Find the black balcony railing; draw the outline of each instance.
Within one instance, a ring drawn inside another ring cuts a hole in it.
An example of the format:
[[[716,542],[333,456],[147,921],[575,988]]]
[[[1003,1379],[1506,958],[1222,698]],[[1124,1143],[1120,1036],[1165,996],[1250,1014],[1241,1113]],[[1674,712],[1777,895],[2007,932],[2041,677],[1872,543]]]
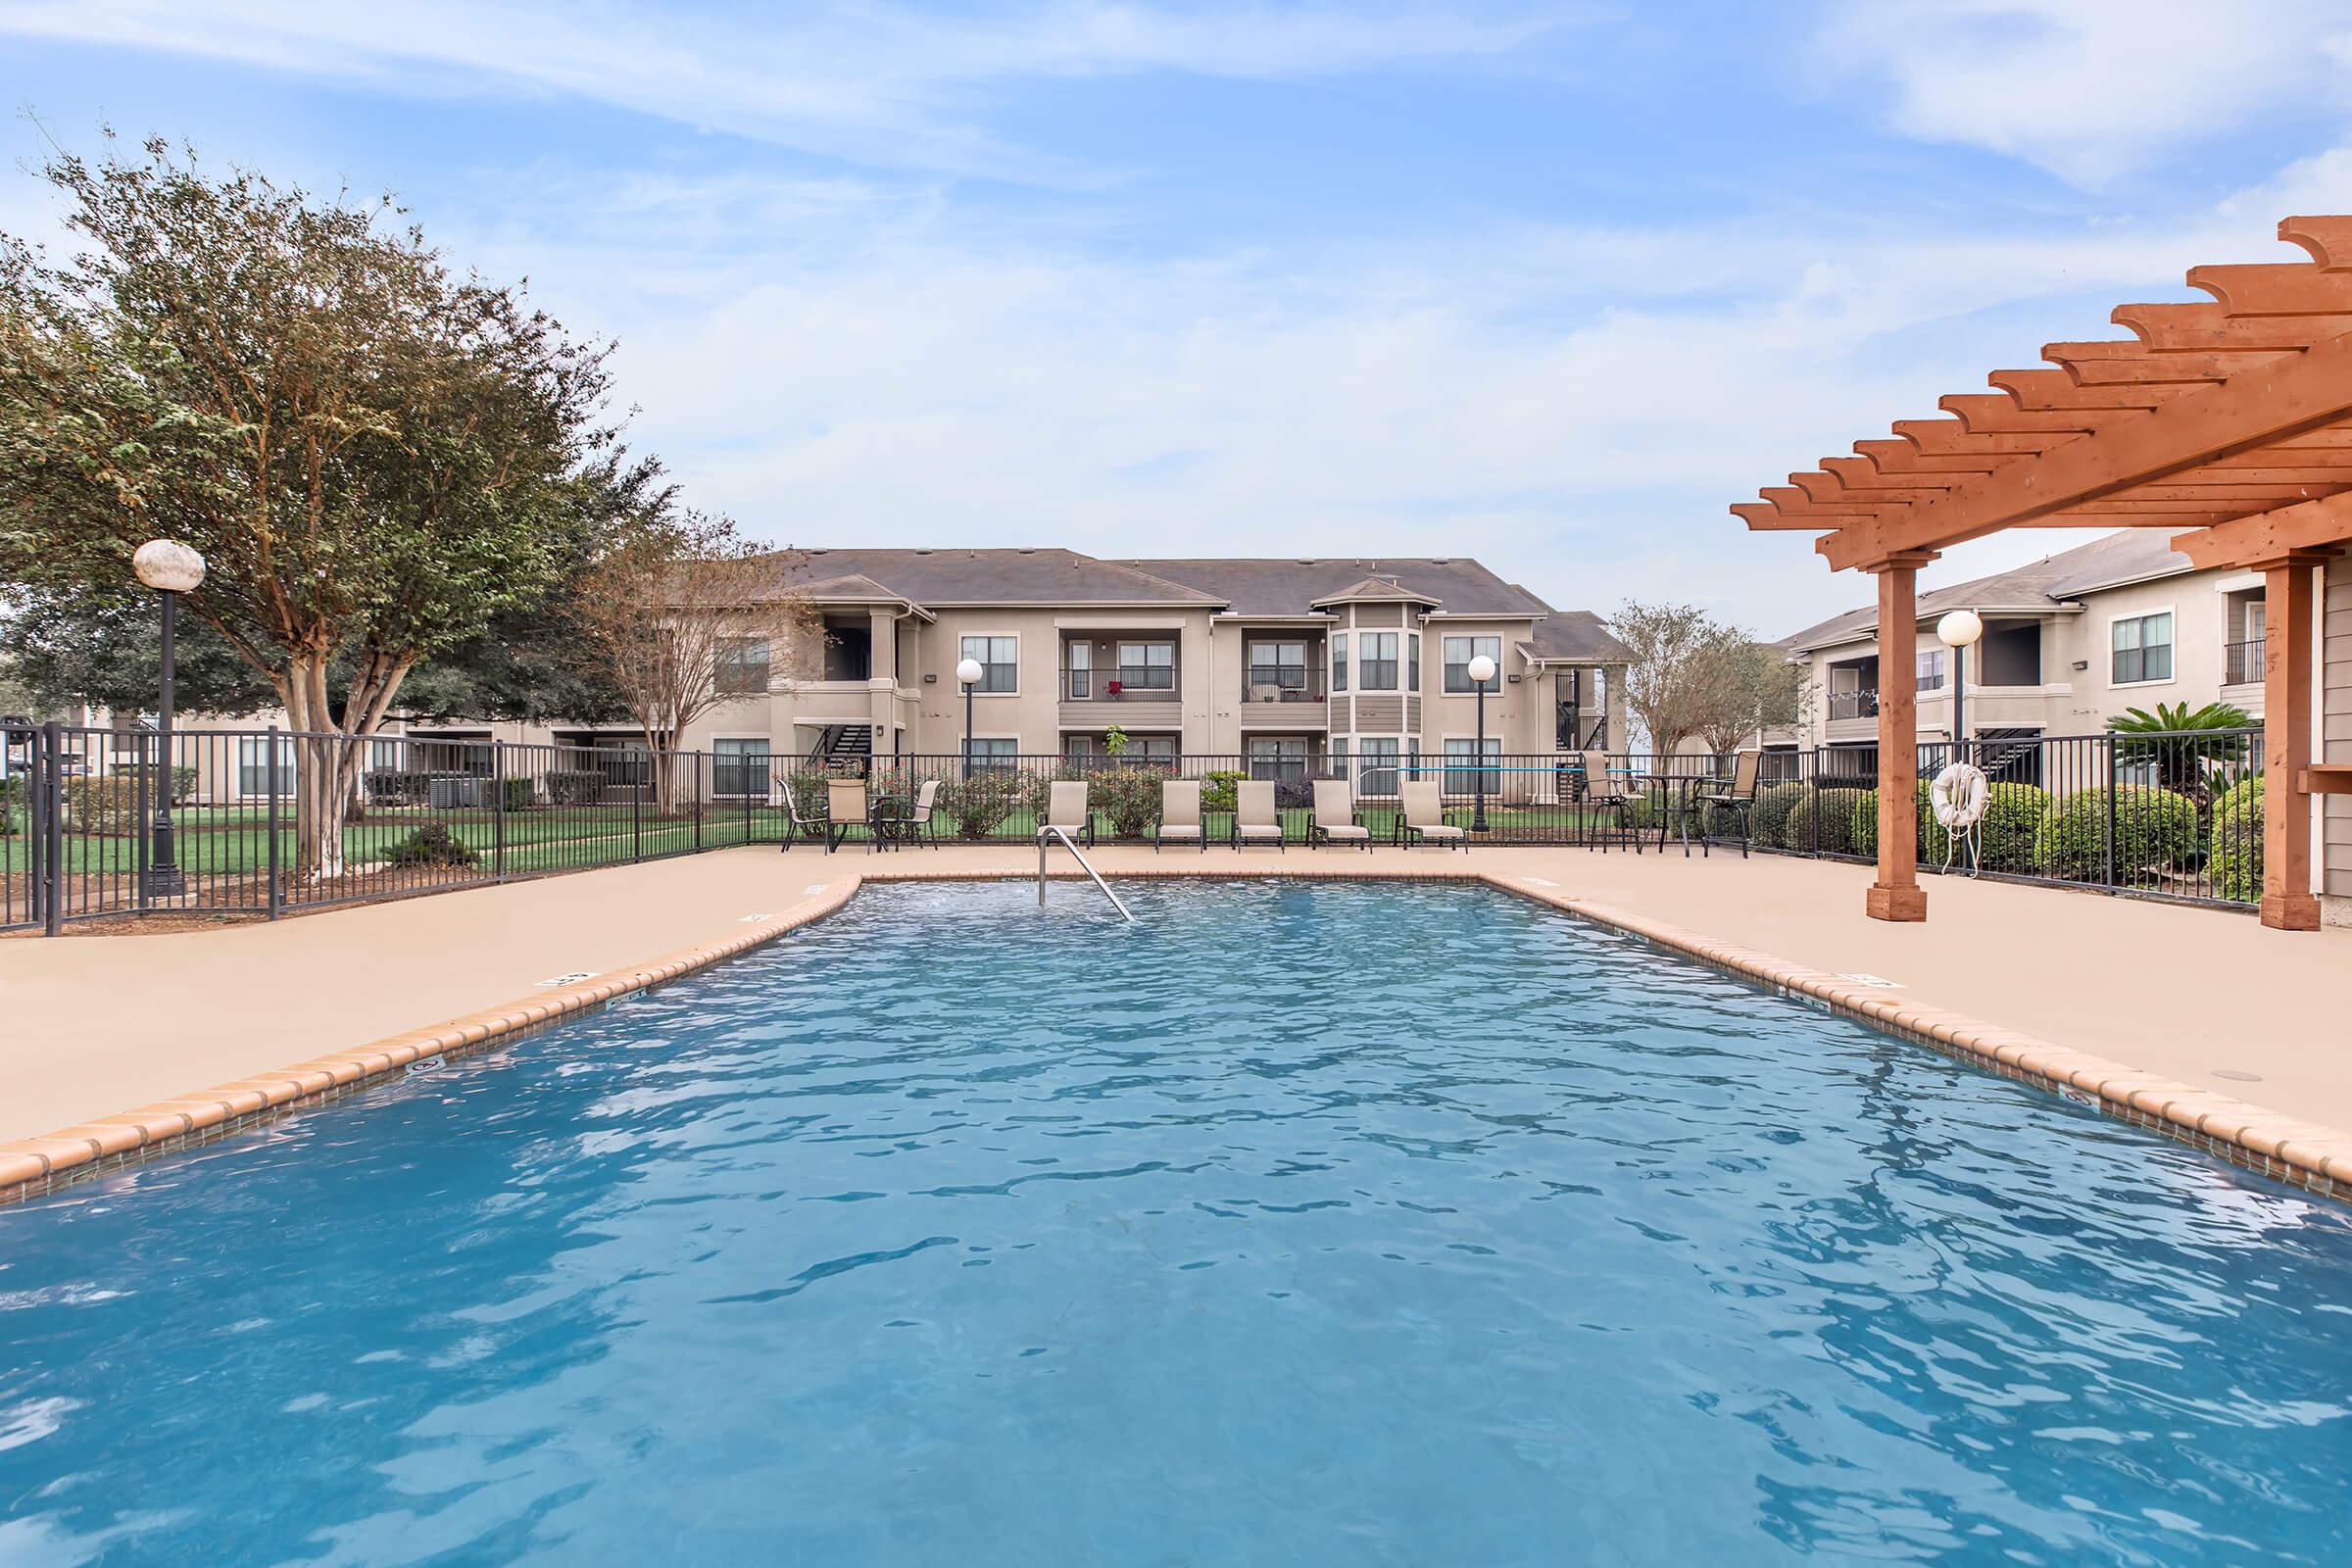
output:
[[[1297,664],[1254,664],[1245,667],[1242,700],[1251,703],[1302,703],[1323,701],[1326,693],[1321,667]]]
[[[2260,683],[2264,678],[2266,637],[2225,644],[2226,684]]]
[[[1879,710],[1878,694],[1875,689],[1831,692],[1828,703],[1828,715],[1832,720],[1875,717]]]
[[[1061,692],[1063,701],[1117,702],[1176,702],[1181,696],[1181,681],[1174,665],[1111,665],[1100,667],[1064,668],[1061,673]]]

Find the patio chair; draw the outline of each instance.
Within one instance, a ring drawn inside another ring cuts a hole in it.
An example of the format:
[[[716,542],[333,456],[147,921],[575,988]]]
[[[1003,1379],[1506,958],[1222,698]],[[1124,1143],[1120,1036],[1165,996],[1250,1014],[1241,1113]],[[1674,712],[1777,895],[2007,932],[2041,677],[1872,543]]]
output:
[[[782,850],[787,854],[806,829],[810,838],[824,836],[828,824],[823,817],[804,815],[798,797],[791,784],[788,769],[779,765],[774,771],[773,779],[787,813],[787,824]]]
[[[1396,829],[1398,840],[1407,846],[1422,843],[1436,843],[1448,848],[1459,847],[1467,851],[1467,831],[1445,820],[1442,788],[1437,781],[1404,782],[1400,787],[1401,812]]]
[[[1618,831],[1624,834],[1629,828],[1628,815],[1633,798],[1626,775],[1614,772],[1609,766],[1607,753],[1598,751],[1585,751],[1580,754],[1583,765],[1584,787],[1583,803],[1587,808],[1600,811],[1614,810],[1618,818]],[[1597,841],[1604,854],[1609,841],[1604,836]]]
[[[904,839],[925,841],[935,849],[939,846],[931,826],[935,813],[936,801],[942,787],[941,780],[934,778],[925,780],[918,788],[905,820],[898,824]]]
[[[1741,828],[1741,843],[1743,858],[1749,854],[1750,829],[1749,821],[1756,794],[1761,756],[1760,751],[1743,751],[1737,754],[1734,778],[1729,790],[1702,795],[1698,798],[1707,807],[1736,813]],[[1711,832],[1701,838],[1711,838]]]
[[[827,837],[828,854],[835,852],[853,827],[862,827],[866,832],[870,849],[877,852],[886,848],[893,820],[874,816],[866,780],[862,778],[834,778],[827,782],[830,820]]]
[[[1271,780],[1245,781],[1236,782],[1237,806],[1230,843],[1238,851],[1247,843],[1272,843],[1286,854],[1287,849],[1276,804],[1276,786]]]
[[[1372,837],[1353,805],[1351,789],[1346,780],[1334,778],[1314,780],[1312,812],[1309,819],[1308,840],[1310,847],[1338,842],[1360,844],[1368,852],[1373,848]]]
[[[1155,854],[1164,842],[1197,842],[1205,853],[1206,842],[1202,824],[1200,780],[1162,780],[1160,812],[1153,834]]]
[[[1057,781],[1051,783],[1046,817],[1040,828],[1057,828],[1073,841],[1092,847],[1096,841],[1088,797],[1088,785],[1083,781]]]

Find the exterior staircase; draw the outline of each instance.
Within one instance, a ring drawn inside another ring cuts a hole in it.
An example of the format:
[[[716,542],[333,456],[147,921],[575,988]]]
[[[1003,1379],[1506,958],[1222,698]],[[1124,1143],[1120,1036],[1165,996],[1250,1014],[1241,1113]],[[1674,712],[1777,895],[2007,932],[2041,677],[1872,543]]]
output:
[[[867,725],[842,724],[824,726],[808,759],[822,770],[844,776],[863,776],[870,769],[873,729]]]

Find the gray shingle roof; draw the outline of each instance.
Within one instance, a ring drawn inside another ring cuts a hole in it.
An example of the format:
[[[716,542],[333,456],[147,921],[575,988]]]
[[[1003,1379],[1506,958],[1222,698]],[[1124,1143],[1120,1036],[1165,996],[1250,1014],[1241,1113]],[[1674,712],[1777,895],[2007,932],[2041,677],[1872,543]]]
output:
[[[898,596],[922,604],[1032,604],[1162,603],[1201,606],[1215,603],[1215,596],[1151,575],[1126,564],[1099,560],[1062,549],[809,549],[787,578],[801,586],[851,576],[864,576]]]
[[[1631,649],[1610,633],[1599,615],[1588,611],[1553,612],[1537,624],[1532,642],[1533,654],[1541,660],[1600,662],[1627,662],[1633,658]]]
[[[2188,559],[2169,549],[2170,529],[2132,527],[2013,569],[1920,593],[1917,606],[1922,619],[1955,609],[2026,612],[2041,612],[2099,589],[2193,570]],[[1871,637],[1877,629],[1876,606],[1845,612],[1779,640],[1777,645],[1794,653]]]
[[[1447,558],[1175,559],[1127,560],[1123,564],[1167,580],[1192,585],[1221,600],[1237,614],[1282,615],[1309,613],[1314,604],[1341,596],[1367,579],[1394,580],[1416,595],[1439,602],[1446,614],[1518,616],[1548,614],[1548,605],[1524,589],[1506,582],[1473,559]]]
[[[1407,588],[1395,581],[1382,578],[1365,578],[1340,591],[1319,597],[1313,604],[1318,608],[1324,605],[1365,601],[1413,603],[1439,605],[1442,601]]]

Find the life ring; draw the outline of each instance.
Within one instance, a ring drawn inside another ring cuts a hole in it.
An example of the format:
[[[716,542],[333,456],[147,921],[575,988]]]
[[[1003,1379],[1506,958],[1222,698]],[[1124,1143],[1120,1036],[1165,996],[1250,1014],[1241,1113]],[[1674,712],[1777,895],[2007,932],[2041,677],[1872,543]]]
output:
[[[1969,762],[1956,761],[1947,765],[1936,776],[1931,789],[1931,809],[1936,822],[1947,831],[1958,831],[1973,827],[1983,818],[1989,805],[1988,776]]]

